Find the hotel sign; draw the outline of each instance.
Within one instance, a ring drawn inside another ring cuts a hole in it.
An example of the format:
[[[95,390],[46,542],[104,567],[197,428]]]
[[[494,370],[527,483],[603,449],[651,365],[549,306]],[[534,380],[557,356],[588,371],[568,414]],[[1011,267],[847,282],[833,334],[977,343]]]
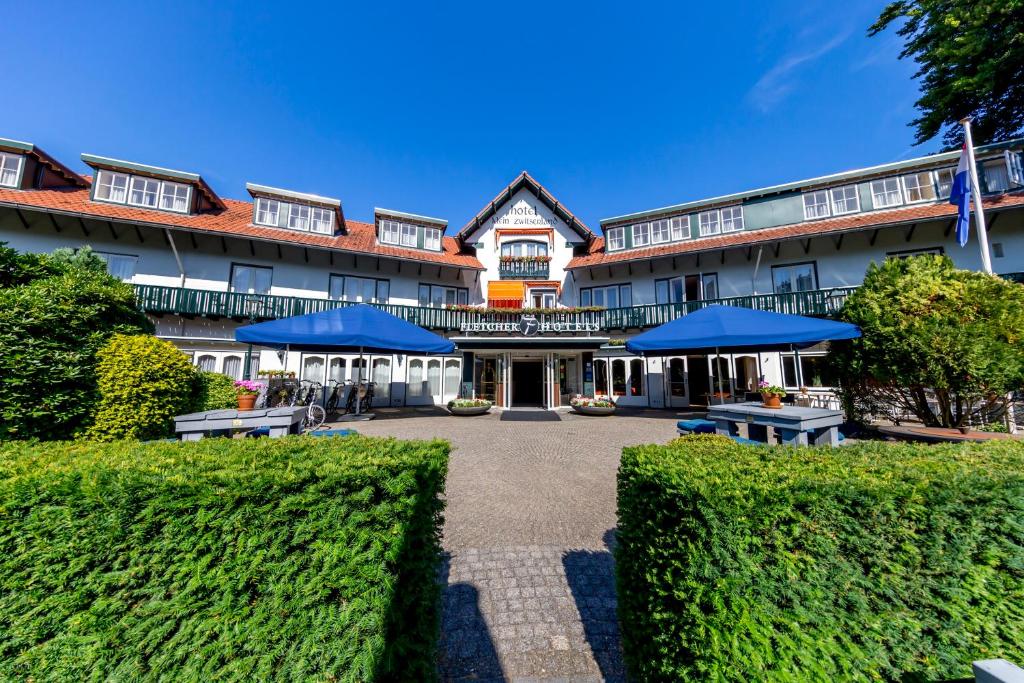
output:
[[[493,322],[485,321],[465,322],[460,325],[460,332],[495,332],[518,333],[524,336],[532,336],[547,333],[586,332],[600,332],[600,327],[599,323],[585,322],[541,322],[533,315],[525,315],[517,322]]]

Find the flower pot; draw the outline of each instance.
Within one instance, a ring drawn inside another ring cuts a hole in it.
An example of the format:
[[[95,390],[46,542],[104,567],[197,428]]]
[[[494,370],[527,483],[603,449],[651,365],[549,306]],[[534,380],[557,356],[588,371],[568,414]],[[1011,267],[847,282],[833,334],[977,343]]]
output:
[[[466,406],[462,407],[456,406],[452,406],[448,408],[449,412],[453,415],[458,416],[466,416],[481,415],[487,413],[490,409],[491,405],[485,405],[481,406]]]
[[[969,426],[961,426],[957,428],[960,433],[965,435],[969,433],[971,429],[971,427]]]
[[[597,416],[605,416],[612,415],[616,410],[615,406],[609,406],[605,407],[599,406],[589,406],[580,405],[572,407],[576,412],[584,415]]]
[[[257,394],[240,394],[237,396],[238,406],[238,410],[243,411],[250,411],[254,409],[255,403],[257,398]]]
[[[762,394],[763,407],[774,409],[782,409],[781,398],[776,395],[772,395]]]

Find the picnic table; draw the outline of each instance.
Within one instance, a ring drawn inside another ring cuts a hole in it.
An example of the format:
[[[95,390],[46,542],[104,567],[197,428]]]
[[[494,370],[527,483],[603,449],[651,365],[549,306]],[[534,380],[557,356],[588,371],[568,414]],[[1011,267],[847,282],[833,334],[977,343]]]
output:
[[[234,429],[254,429],[260,427],[269,427],[269,437],[280,437],[296,432],[306,410],[306,406],[290,406],[284,407],[258,409],[249,411],[230,409],[205,411],[174,417],[175,431],[183,441],[197,441],[210,432],[223,431]]]
[[[839,445],[838,427],[845,420],[841,410],[793,406],[787,405],[780,409],[765,408],[759,401],[711,406],[706,419],[715,421],[717,434],[735,437],[739,435],[738,424],[742,422],[747,425],[749,440],[768,442],[767,428],[772,427],[779,436],[782,443],[788,445]]]

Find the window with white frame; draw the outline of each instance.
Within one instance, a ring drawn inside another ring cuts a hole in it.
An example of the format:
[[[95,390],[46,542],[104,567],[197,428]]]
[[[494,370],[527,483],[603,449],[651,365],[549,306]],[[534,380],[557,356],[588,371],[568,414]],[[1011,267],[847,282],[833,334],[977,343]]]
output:
[[[933,201],[937,198],[932,174],[929,170],[902,176],[903,189],[905,194],[906,203],[916,203],[928,201]]]
[[[547,256],[548,252],[548,243],[528,240],[517,240],[519,241],[505,242],[501,244],[501,256],[506,257]]]
[[[659,279],[655,281],[656,304],[662,304],[679,303],[685,301],[684,279],[681,277],[671,277],[673,278]]]
[[[652,221],[651,226],[652,242],[655,244],[659,244],[671,241],[671,232],[669,220],[665,219],[660,220]]]
[[[552,288],[530,288],[528,298],[532,307],[542,309],[554,309],[556,305],[557,290]]]
[[[870,186],[872,194],[874,208],[884,208],[903,204],[903,199],[898,178],[893,177],[872,181]]]
[[[334,212],[330,209],[319,207],[311,207],[310,218],[310,228],[312,232],[324,234],[333,234]]]
[[[606,233],[607,241],[607,246],[609,251],[620,250],[625,248],[625,229],[622,227],[608,229]]]
[[[949,197],[951,190],[955,173],[955,169],[951,168],[944,168],[935,171],[935,173],[938,199],[946,199]]]
[[[716,210],[699,213],[699,230],[701,236],[717,235],[721,232],[720,217],[720,213]]]
[[[184,184],[164,181],[161,185],[160,194],[160,208],[164,210],[182,213],[188,212],[191,186]]]
[[[810,262],[781,266],[773,266],[772,270],[774,290],[775,294],[783,294],[801,291],[809,291],[817,288],[815,262]]]
[[[329,279],[329,298],[336,300],[341,300],[349,302],[387,304],[389,299],[390,282],[386,279],[338,275],[331,275]]]
[[[633,246],[636,247],[646,246],[650,244],[650,223],[640,223],[632,226],[632,230]]]
[[[158,180],[137,176],[133,176],[131,182],[131,187],[128,203],[134,205],[155,208],[159,200],[157,200],[160,184]]]
[[[842,215],[860,211],[858,188],[854,185],[848,185],[830,189],[832,212],[834,216]]]
[[[134,255],[120,254],[101,252],[95,252],[95,254],[106,263],[107,273],[114,277],[126,281],[131,281],[135,274],[138,257]]]
[[[289,209],[287,227],[291,229],[304,231],[308,229],[309,223],[309,219],[311,207],[306,205],[294,204],[289,204]]]
[[[804,216],[806,220],[812,220],[830,216],[829,199],[829,194],[827,190],[820,190],[818,191],[803,193]]]
[[[468,288],[449,287],[438,285],[419,284],[418,302],[421,307],[427,307],[442,308],[457,305],[464,305],[468,304]]]
[[[983,186],[985,193],[993,193],[1004,192],[1009,189],[1009,174],[1007,164],[1005,158],[1001,158],[988,161],[981,164],[981,168],[983,179],[980,184]]]
[[[94,198],[117,203],[125,203],[127,200],[127,190],[130,177],[126,174],[113,172],[104,170],[100,170],[97,175],[97,179]]]
[[[742,206],[724,207],[720,212],[721,216],[721,226],[722,232],[730,232],[741,231],[744,227]]]
[[[279,223],[280,201],[257,196],[256,201],[256,218],[255,222],[258,224],[277,227]]]
[[[417,226],[403,223],[401,226],[401,230],[400,243],[402,246],[415,247],[417,246]]]
[[[687,239],[690,237],[690,225],[689,216],[679,216],[671,219],[672,241],[678,240]]]
[[[424,248],[430,250],[439,251],[441,248],[441,230],[434,228],[424,228]]]
[[[254,294],[270,294],[272,279],[272,268],[239,264],[232,264],[230,284],[231,291]]]
[[[382,243],[393,244],[398,244],[400,240],[400,222],[389,220],[381,220],[380,225],[380,239]]]
[[[584,307],[591,307],[616,308],[632,306],[631,285],[626,284],[599,287],[581,288],[580,293],[580,305]]]
[[[0,152],[0,186],[9,187],[15,187],[17,186],[24,155],[12,154],[4,152]]]

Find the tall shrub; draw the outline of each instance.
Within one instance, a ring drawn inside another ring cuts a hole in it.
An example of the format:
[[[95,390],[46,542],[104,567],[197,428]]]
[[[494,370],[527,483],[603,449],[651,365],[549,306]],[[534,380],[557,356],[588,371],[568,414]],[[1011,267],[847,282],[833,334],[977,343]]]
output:
[[[838,380],[847,412],[853,417],[866,412],[898,413],[908,411],[930,426],[958,427],[972,417],[972,411],[999,411],[1008,392],[1024,387],[1024,286],[982,273],[956,269],[946,256],[920,256],[907,259],[888,259],[880,265],[869,266],[863,283],[846,301],[839,318],[860,325],[863,338],[833,343],[828,359],[829,372]]]
[[[64,252],[52,256],[21,254],[0,246],[0,377],[3,381],[0,397],[0,439],[64,439],[85,429],[91,421],[97,396],[95,370],[95,354],[113,333],[152,332],[153,326],[137,307],[133,288],[105,273],[103,262],[89,253],[75,254]]]
[[[194,391],[194,402],[189,409],[194,412],[234,408],[238,406],[236,389],[234,385],[235,380],[221,373],[200,371],[195,374]]]
[[[669,445],[624,448],[618,479],[618,533],[615,554],[623,643],[629,670],[637,681],[939,681],[970,676],[972,660],[1001,657],[1024,662],[1024,443],[1008,441],[981,444],[934,446],[873,442],[832,449],[743,447],[722,436],[683,437]]]
[[[89,437],[104,440],[123,438],[149,439],[173,435],[173,416],[187,413],[193,404],[195,371],[187,356],[171,343],[149,335],[130,335],[115,334],[97,354],[97,371],[99,394],[99,404],[94,423],[89,430]]]
[[[0,681],[119,681],[203,683],[210,681],[429,681],[436,678],[441,510],[448,451],[447,443],[354,437],[317,439],[298,437],[253,440],[205,439],[197,443],[84,442],[0,444]]]

